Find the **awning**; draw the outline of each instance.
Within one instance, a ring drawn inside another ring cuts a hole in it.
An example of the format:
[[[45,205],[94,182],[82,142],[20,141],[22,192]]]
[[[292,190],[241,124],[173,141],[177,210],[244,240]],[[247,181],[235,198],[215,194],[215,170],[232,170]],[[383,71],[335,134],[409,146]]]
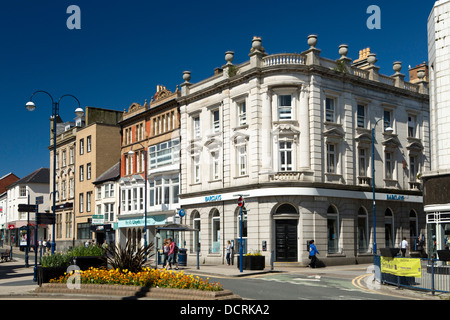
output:
[[[164,230],[181,231],[200,231],[183,224],[177,224],[171,223],[173,224],[168,224],[156,227],[156,230]]]

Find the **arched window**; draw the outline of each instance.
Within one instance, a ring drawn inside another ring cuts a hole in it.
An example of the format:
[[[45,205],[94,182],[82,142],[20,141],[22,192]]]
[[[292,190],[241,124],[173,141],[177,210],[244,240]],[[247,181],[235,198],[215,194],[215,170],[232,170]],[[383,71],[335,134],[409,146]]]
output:
[[[393,215],[392,211],[388,208],[385,212],[385,246],[388,248],[393,248],[394,246],[395,241],[394,228],[394,224]]]
[[[360,207],[358,211],[358,215],[357,220],[358,218],[357,226],[358,248],[358,252],[363,253],[368,251],[368,240],[369,242],[368,235],[368,214],[365,208],[364,207]]]
[[[213,209],[213,211],[211,215],[211,241],[210,252],[213,253],[220,253],[220,215],[218,210],[217,209]]]
[[[327,225],[328,247],[328,253],[335,253],[339,252],[339,217],[338,212],[335,206],[331,205],[328,207],[327,214]]]
[[[193,245],[192,247],[194,252],[197,252],[200,248],[201,238],[200,233],[201,235],[201,224],[200,215],[198,211],[194,211],[192,214],[192,225],[194,229],[198,230],[198,232],[194,232],[193,241]]]

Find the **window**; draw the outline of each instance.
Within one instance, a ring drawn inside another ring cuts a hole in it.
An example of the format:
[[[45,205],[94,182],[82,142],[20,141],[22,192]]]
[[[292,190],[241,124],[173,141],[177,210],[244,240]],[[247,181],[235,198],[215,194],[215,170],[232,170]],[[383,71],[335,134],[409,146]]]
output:
[[[69,151],[69,164],[74,164],[74,148],[70,148]]]
[[[220,174],[219,170],[220,166],[219,161],[219,153],[217,152],[211,154],[212,160],[212,180],[217,180],[220,178]]]
[[[104,216],[105,220],[110,221],[114,221],[114,204],[112,203],[106,203],[108,204],[104,204]]]
[[[86,149],[87,147],[87,152],[91,152],[91,136],[88,136],[86,140],[86,145],[87,143]]]
[[[369,247],[368,246],[368,215],[366,210],[362,207],[361,207],[358,212],[358,217],[357,228],[358,246],[358,250],[360,253],[367,252]]]
[[[121,200],[121,204],[122,212],[126,211],[126,191],[124,190],[122,190]]]
[[[84,167],[82,164],[79,168],[79,181],[84,181]]]
[[[67,212],[65,216],[66,234],[66,238],[71,238],[72,236],[72,231],[73,227],[72,218],[73,215],[72,212]]]
[[[410,156],[409,159],[409,174],[410,182],[415,182],[416,180],[418,168],[417,165],[417,158],[413,156]]]
[[[328,253],[335,253],[339,252],[339,220],[338,213],[335,207],[330,205],[327,211],[327,227],[328,249]]]
[[[149,186],[150,184],[150,206],[159,205],[163,203],[167,205],[172,204],[178,203],[179,185],[179,177],[173,177],[171,178],[165,178],[163,179],[159,178],[155,180],[150,181]]]
[[[155,145],[149,147],[149,164],[150,168],[154,168],[174,163],[174,162],[179,160],[180,142],[179,138],[174,140],[163,142],[159,144]]]
[[[137,192],[137,188],[133,188],[132,191],[133,189],[133,210],[138,210],[138,201]]]
[[[385,179],[392,180],[393,178],[393,171],[394,165],[393,154],[389,152],[385,152]]]
[[[337,161],[336,149],[336,145],[327,143],[327,172],[330,173],[336,173]]]
[[[57,153],[56,156],[56,161],[55,168],[58,169],[59,169],[59,153]]]
[[[27,187],[25,186],[20,186],[19,189],[19,196],[22,197],[26,197],[27,195]]]
[[[142,187],[140,187],[139,190],[139,196],[140,202],[139,202],[140,204],[139,209],[142,210],[144,209],[144,191]]]
[[[62,227],[62,214],[56,214],[55,218],[56,234],[56,238],[61,238],[62,236],[62,231],[61,233]]]
[[[73,198],[74,196],[74,180],[72,177],[69,181],[69,198]]]
[[[388,127],[391,127],[391,111],[387,110],[384,110],[384,130],[385,132]]]
[[[77,226],[77,239],[90,239],[91,237],[91,233],[90,228],[91,224],[89,223],[79,223]]]
[[[79,154],[82,155],[84,154],[84,139],[80,139],[79,144]]]
[[[55,184],[55,192],[54,197],[55,195],[55,201],[58,202],[59,200],[59,184],[57,181]]]
[[[365,112],[366,107],[363,105],[358,104],[357,107],[357,127],[360,128],[365,128],[366,126],[366,110]]]
[[[246,104],[246,103],[247,102],[243,101],[239,103],[238,104],[238,122],[239,126],[243,126],[247,124]]]
[[[86,195],[86,210],[87,212],[91,212],[91,204],[92,192],[87,192]]]
[[[132,193],[131,189],[128,189],[128,196],[127,200],[128,204],[128,211],[131,211],[132,209],[132,198],[131,191]]]
[[[196,156],[192,158],[193,164],[193,183],[199,183],[200,181],[200,157],[198,156]]]
[[[90,180],[91,178],[91,163],[88,163],[86,166],[86,176],[87,180]]]
[[[197,116],[193,118],[193,128],[194,132],[193,133],[194,139],[196,139],[200,138],[201,134],[200,129],[200,118],[201,117]]]
[[[408,137],[410,137],[414,138],[416,135],[416,121],[414,116],[408,115]]]
[[[367,177],[368,175],[368,163],[366,155],[366,149],[358,149],[359,153],[359,176],[362,177]]]
[[[104,185],[105,194],[105,198],[110,197],[114,197],[114,184],[110,183]]]
[[[291,171],[292,169],[292,142],[280,142],[279,145],[280,168],[280,171]]]
[[[62,167],[65,167],[66,165],[66,151],[65,149],[62,153]]]
[[[66,200],[66,181],[64,180],[62,181],[61,194],[61,198],[62,200]]]
[[[288,120],[292,119],[292,96],[290,95],[279,95],[278,98],[278,112],[279,120]]]
[[[96,187],[97,192],[96,195],[96,199],[99,200],[102,198],[102,187],[100,186],[98,187]]]
[[[220,111],[217,109],[212,112],[213,116],[213,132],[216,133],[220,132]]]
[[[198,232],[194,232],[193,247],[193,251],[195,252],[199,251],[200,247],[201,239],[201,223],[200,214],[197,212],[199,211],[194,211],[192,218],[193,228],[197,230],[198,230]]]
[[[210,253],[219,253],[220,251],[220,215],[218,211],[219,210],[214,210],[214,212],[211,218],[212,241],[210,249]]]
[[[179,197],[178,199],[179,191],[179,178],[173,178],[172,181],[172,203],[174,203],[174,204],[179,202]]]
[[[326,97],[326,121],[329,122],[335,122],[335,101],[337,101],[333,98]]]
[[[239,145],[237,146],[238,156],[238,175],[241,176],[247,175],[247,150],[246,145]]]
[[[84,212],[84,195],[85,194],[81,193],[79,195],[79,212],[82,213]]]

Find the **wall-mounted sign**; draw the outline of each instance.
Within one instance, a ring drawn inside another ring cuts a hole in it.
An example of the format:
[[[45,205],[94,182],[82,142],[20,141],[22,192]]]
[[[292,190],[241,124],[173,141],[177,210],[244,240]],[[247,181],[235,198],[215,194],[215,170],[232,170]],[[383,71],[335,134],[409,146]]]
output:
[[[205,198],[205,202],[220,201],[222,200],[222,196],[220,195],[213,195],[209,196],[206,196]]]
[[[387,200],[405,201],[403,200],[405,200],[405,196],[403,195],[393,195],[387,194],[386,197],[387,195]]]

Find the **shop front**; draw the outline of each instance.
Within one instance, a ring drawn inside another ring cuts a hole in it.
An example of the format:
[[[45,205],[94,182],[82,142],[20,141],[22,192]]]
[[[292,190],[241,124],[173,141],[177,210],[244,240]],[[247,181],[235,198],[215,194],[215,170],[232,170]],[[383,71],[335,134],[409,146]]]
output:
[[[144,237],[145,225],[147,225],[147,244],[153,241],[156,234],[156,226],[158,226],[166,224],[168,216],[165,214],[150,215],[149,213],[147,216],[147,223],[145,223],[144,215],[140,214],[138,215],[132,214],[134,215],[125,215],[119,216],[118,220],[119,238],[117,244],[121,246],[125,246],[127,242],[144,245],[145,242]]]

